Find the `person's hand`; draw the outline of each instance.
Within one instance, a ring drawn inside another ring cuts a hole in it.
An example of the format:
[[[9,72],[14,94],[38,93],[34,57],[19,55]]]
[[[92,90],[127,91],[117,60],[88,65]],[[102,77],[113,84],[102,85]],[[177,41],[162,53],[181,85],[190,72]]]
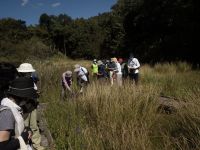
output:
[[[29,127],[25,127],[24,131],[21,133],[21,136],[26,144],[27,144],[29,140],[30,140],[32,136],[32,132],[30,128]]]

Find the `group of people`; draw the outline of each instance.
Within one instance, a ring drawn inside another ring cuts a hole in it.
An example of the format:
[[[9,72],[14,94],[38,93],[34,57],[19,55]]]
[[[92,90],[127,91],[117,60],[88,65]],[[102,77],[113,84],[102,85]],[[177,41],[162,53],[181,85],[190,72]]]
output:
[[[77,85],[79,86],[80,90],[80,91],[78,92],[83,93],[83,90],[85,86],[89,83],[89,72],[85,67],[81,66],[78,64],[77,64],[73,67],[75,68],[74,71],[76,73]],[[74,94],[71,88],[73,78],[72,77],[72,71],[68,70],[62,74],[62,86],[61,99],[65,99],[64,98],[66,95],[68,91],[68,94],[72,95]]]
[[[110,79],[111,87],[114,83],[116,79],[116,81],[117,85],[122,86],[122,81],[123,78],[127,78],[129,76],[137,86],[139,77],[139,72],[140,64],[137,58],[133,57],[133,55],[131,55],[131,56],[128,61],[129,62],[124,61],[122,58],[118,58],[118,59],[114,57],[109,60],[104,61],[104,63],[100,60],[97,61],[95,58],[93,61],[93,63],[91,67],[92,69],[92,73],[93,77],[97,79],[108,78]]]
[[[118,59],[114,57],[109,60],[103,60],[105,61],[94,59],[91,65],[91,75],[93,79],[94,80],[98,80],[106,83],[106,79],[110,81],[111,86],[113,86],[116,81],[116,85],[121,86],[122,86],[123,82],[123,78],[124,79],[128,77],[133,81],[133,84],[138,85],[140,64],[137,58],[133,57],[133,55],[132,54],[128,60],[129,61],[125,61],[121,58],[118,58]],[[89,79],[89,70],[84,67],[78,64],[77,63],[74,67],[74,72],[76,76],[77,82],[77,84],[80,88],[80,93],[82,93],[85,86],[86,87],[87,86],[90,80]],[[66,93],[74,94],[71,88],[72,82],[72,76],[73,72],[70,70],[68,70],[62,74],[62,91],[61,96],[62,94],[62,100],[66,95]]]
[[[38,126],[37,121],[37,113],[38,99],[39,97],[37,83],[39,80],[36,71],[31,64],[27,63],[23,63],[17,68],[5,63],[0,63],[0,70],[1,68],[0,77],[0,142],[0,150],[15,150],[19,149],[24,150],[42,150],[45,148],[40,145],[41,141],[41,137]],[[106,80],[110,81],[111,86],[113,86],[115,81],[117,86],[122,86],[123,79],[129,76],[133,80],[136,85],[138,84],[139,72],[140,63],[139,63],[138,59],[131,56],[127,63],[120,58],[112,58],[103,62],[102,60],[98,60],[94,59],[91,66],[92,76],[93,79],[102,81]],[[62,98],[64,98],[67,92],[73,94],[71,87],[73,80],[72,76],[73,72],[76,74],[77,84],[80,89],[79,93],[83,93],[84,87],[86,87],[90,81],[88,69],[78,64],[74,65],[74,71],[68,70],[62,74]],[[12,72],[8,73],[9,68]]]
[[[37,83],[39,79],[34,68],[33,68],[31,64],[27,63],[22,63],[18,68],[14,68],[11,64],[7,63],[1,63],[0,66],[1,67],[0,81],[1,98],[0,102],[0,150],[18,150],[16,149],[24,150],[44,150],[44,147],[40,145],[41,143],[41,136],[37,122],[37,110],[39,94],[38,93]]]

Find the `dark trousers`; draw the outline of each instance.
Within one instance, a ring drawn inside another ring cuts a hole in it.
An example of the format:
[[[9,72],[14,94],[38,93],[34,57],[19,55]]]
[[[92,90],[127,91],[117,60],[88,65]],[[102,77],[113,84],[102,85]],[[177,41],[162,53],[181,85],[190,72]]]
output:
[[[130,79],[135,81],[135,85],[138,85],[139,77],[139,73],[130,73],[129,75]]]

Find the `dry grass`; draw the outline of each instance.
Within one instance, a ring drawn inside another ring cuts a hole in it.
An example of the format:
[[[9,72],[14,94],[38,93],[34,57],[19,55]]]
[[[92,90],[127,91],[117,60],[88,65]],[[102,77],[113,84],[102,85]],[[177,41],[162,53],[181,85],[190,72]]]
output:
[[[179,64],[179,70],[175,64],[157,64],[155,68],[145,65],[141,67],[141,79],[138,87],[133,86],[130,81],[126,81],[123,87],[119,87],[115,86],[111,88],[108,82],[101,84],[97,82],[92,82],[88,87],[85,93],[73,99],[69,98],[62,102],[60,101],[61,83],[60,85],[61,73],[67,69],[72,69],[74,64],[79,63],[90,68],[90,62],[86,61],[77,61],[61,59],[57,59],[46,62],[38,62],[34,63],[41,78],[40,87],[43,93],[40,98],[41,102],[48,102],[48,107],[45,113],[48,121],[49,127],[56,142],[56,149],[61,150],[74,149],[72,150],[85,149],[97,150],[104,149],[112,149],[154,150],[160,150],[179,149],[186,150],[193,149],[198,150],[200,145],[200,113],[199,109],[200,103],[200,72],[192,71],[188,64]],[[179,110],[176,114],[169,115],[163,114],[157,112],[158,105],[157,101],[161,93],[170,96],[174,96],[193,104]],[[76,91],[76,85],[72,86]]]

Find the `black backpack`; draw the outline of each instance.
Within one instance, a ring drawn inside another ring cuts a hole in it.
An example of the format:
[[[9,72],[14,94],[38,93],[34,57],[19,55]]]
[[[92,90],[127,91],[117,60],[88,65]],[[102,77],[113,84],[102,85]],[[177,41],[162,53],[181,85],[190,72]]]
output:
[[[5,91],[7,91],[9,87],[10,82],[14,80],[18,75],[18,73],[15,66],[13,64],[4,62],[0,62],[0,102],[5,95]]]

